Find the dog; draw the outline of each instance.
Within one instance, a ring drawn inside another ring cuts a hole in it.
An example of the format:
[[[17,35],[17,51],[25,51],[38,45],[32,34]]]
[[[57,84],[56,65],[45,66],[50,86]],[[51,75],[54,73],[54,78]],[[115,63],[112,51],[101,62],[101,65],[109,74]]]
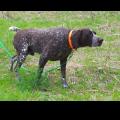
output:
[[[45,65],[48,61],[49,60],[54,61],[58,60],[60,61],[61,71],[61,76],[62,84],[64,88],[68,87],[68,85],[66,79],[66,68],[67,58],[74,49],[85,47],[94,47],[101,46],[103,42],[103,38],[97,36],[96,33],[88,28],[86,28],[75,30],[70,29],[62,27],[57,28],[37,29],[23,29],[23,30],[14,26],[12,27],[11,27],[8,29],[16,32],[16,33],[14,37],[13,44],[17,54],[11,58],[11,65],[10,70],[12,71],[14,70],[16,74],[17,77],[19,77],[19,72],[18,72],[21,66],[24,62],[28,54],[29,55],[34,55],[34,53],[38,53],[41,54],[39,61],[39,65],[38,72],[37,80],[40,80],[41,76],[42,73]],[[14,65],[15,61],[17,61],[16,65],[13,69],[13,63]]]

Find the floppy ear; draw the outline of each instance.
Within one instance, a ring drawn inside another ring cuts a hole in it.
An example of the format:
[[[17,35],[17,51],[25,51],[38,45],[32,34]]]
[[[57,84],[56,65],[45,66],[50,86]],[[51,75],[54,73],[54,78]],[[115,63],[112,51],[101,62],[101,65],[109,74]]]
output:
[[[74,31],[73,32],[73,38],[78,39],[79,38],[81,34],[81,30],[76,30]]]
[[[78,48],[79,46],[79,41],[81,37],[81,30],[74,30],[72,34],[72,41],[75,48]]]

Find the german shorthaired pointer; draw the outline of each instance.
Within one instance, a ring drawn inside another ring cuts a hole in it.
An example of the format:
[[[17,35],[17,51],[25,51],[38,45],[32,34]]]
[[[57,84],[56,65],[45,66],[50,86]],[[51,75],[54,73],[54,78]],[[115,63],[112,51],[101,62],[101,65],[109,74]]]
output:
[[[12,27],[10,27],[9,30],[16,31],[16,35],[15,33],[13,44],[17,54],[11,58],[11,66],[10,70],[13,71],[13,64],[17,61],[15,68],[14,66],[14,70],[16,73],[17,78],[19,76],[18,72],[25,59],[27,56],[28,55],[34,55],[35,51],[36,52],[41,54],[39,62],[38,76],[37,79],[39,80],[43,71],[44,67],[48,60],[50,60],[54,61],[58,60],[60,61],[61,69],[61,76],[63,87],[68,87],[68,85],[66,81],[66,66],[67,58],[70,54],[73,49],[76,49],[81,47],[85,47],[87,46],[92,47],[101,46],[103,41],[103,39],[99,37],[97,37],[95,32],[87,28],[75,30],[73,30],[65,28],[58,28],[40,29],[29,29],[21,30],[18,28],[14,26]]]

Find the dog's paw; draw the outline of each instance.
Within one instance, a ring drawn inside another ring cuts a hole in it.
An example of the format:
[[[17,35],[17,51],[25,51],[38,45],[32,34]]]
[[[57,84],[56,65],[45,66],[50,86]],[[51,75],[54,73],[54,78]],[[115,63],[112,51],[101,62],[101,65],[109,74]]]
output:
[[[66,83],[64,83],[63,86],[64,88],[68,88],[68,84]]]

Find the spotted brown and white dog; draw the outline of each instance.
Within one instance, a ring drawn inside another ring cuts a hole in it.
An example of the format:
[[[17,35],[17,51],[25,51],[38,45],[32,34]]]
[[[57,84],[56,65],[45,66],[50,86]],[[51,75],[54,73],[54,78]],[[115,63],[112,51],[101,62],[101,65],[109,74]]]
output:
[[[96,37],[96,33],[87,28],[75,30],[73,30],[65,28],[58,28],[40,29],[26,29],[22,30],[14,26],[9,29],[16,32],[16,35],[15,33],[13,44],[17,54],[16,55],[12,57],[10,70],[13,71],[13,64],[17,61],[16,65],[14,69],[16,73],[16,76],[19,76],[18,72],[25,59],[27,56],[28,55],[34,55],[35,52],[41,54],[39,62],[38,77],[37,79],[39,80],[40,78],[45,65],[49,59],[50,60],[54,61],[58,60],[60,61],[61,69],[61,77],[64,88],[65,87],[69,86],[68,85],[66,81],[66,67],[67,57],[69,56],[73,49],[75,49],[88,46],[90,47],[94,47],[101,46],[103,41],[103,39],[97,36]]]

